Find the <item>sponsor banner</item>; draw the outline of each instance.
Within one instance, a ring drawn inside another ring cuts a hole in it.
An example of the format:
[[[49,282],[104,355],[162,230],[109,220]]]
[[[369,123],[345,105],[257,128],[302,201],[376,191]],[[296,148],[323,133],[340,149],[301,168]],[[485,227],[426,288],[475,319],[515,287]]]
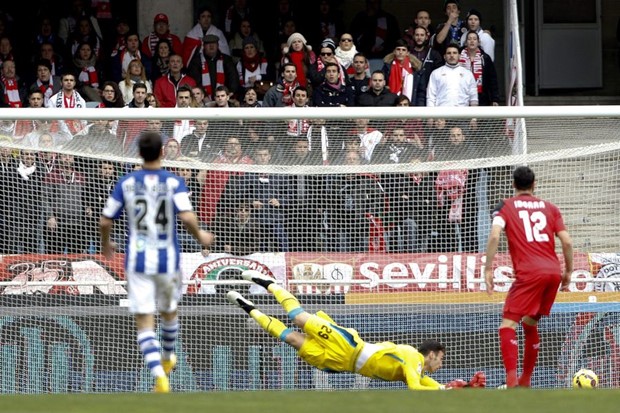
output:
[[[409,254],[355,254],[333,253],[323,254],[300,253],[287,253],[287,277],[295,282],[291,288],[299,293],[311,294],[366,293],[386,293],[451,291],[460,292],[477,292],[486,291],[484,280],[485,257],[483,253]],[[497,292],[507,292],[512,282],[513,271],[509,254],[497,254],[495,262],[494,272]],[[591,277],[588,255],[584,253],[575,253],[573,279]],[[316,279],[340,281],[354,280],[358,283],[331,285],[327,284],[315,285],[299,283],[300,280],[318,280]],[[575,283],[570,286],[571,291],[587,292],[593,290],[592,283]],[[360,279],[368,283],[359,283]],[[564,258],[559,257],[562,264]],[[618,260],[620,269],[620,254]]]

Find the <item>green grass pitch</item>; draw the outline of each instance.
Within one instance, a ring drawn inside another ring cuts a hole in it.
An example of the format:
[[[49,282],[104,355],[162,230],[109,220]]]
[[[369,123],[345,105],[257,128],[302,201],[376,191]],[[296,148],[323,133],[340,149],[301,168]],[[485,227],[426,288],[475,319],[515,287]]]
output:
[[[0,395],[0,412],[5,413],[39,412],[44,413],[108,413],[113,412],[150,413],[203,412],[224,413],[228,412],[243,413],[322,413],[326,412],[349,413],[397,413],[402,412],[457,413],[545,413],[556,412],[567,413],[576,412],[615,413],[619,411],[620,390],[548,390],[524,389],[498,390],[465,389],[442,392],[402,391],[273,391],[174,393],[165,395],[140,393],[40,395]]]

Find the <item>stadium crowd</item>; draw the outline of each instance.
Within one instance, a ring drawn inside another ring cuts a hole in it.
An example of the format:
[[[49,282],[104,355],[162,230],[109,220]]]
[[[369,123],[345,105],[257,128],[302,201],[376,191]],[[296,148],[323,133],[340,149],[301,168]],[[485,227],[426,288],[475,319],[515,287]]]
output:
[[[411,17],[411,25],[401,31],[396,18],[382,8],[381,0],[368,0],[347,27],[338,8],[326,0],[317,3],[316,19],[303,19],[288,0],[279,0],[270,20],[257,18],[258,2],[234,0],[218,27],[212,10],[205,6],[196,12],[196,25],[184,35],[171,33],[168,15],[155,13],[151,33],[139,35],[126,18],[112,15],[105,1],[73,0],[66,15],[39,14],[29,50],[14,50],[9,18],[0,18],[0,107],[42,109],[119,108],[182,107],[290,107],[292,120],[277,122],[242,121],[229,125],[199,119],[127,121],[105,120],[90,122],[78,120],[48,121],[3,121],[0,127],[1,138],[28,148],[18,151],[1,147],[0,253],[52,253],[97,251],[96,219],[117,176],[137,166],[53,152],[57,148],[97,155],[137,156],[137,139],[143,131],[159,131],[165,141],[164,158],[226,164],[353,165],[454,160],[510,153],[503,124],[492,121],[447,122],[410,119],[382,122],[367,119],[332,122],[303,118],[301,108],[312,106],[454,106],[499,105],[493,34],[481,27],[481,13],[474,9],[462,14],[458,0],[445,0],[441,23],[434,28],[429,10],[417,10]],[[487,217],[495,202],[509,192],[510,172],[503,169],[465,169],[422,174],[281,175],[173,168],[185,178],[202,224],[218,234],[214,251],[242,255],[262,251],[371,251],[410,252],[483,251],[485,226],[479,220],[479,213]],[[188,236],[182,240],[188,250],[200,249]],[[120,242],[124,234],[112,234]]]

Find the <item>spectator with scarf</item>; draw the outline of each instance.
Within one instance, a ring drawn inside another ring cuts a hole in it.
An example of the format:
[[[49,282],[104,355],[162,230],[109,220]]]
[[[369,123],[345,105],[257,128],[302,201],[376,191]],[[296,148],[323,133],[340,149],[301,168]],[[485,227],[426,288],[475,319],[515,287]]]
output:
[[[159,78],[166,75],[170,72],[169,61],[173,53],[172,46],[168,39],[160,39],[156,45],[154,54],[152,58],[151,67],[151,79],[153,83]]]
[[[352,87],[349,85],[342,84],[341,79],[344,68],[339,64],[332,62],[325,63],[325,80],[315,88],[313,95],[313,106],[326,107],[355,106],[355,96]]]
[[[481,24],[481,13],[475,9],[472,9],[467,13],[466,24],[468,31],[475,31],[478,35],[481,49],[490,56],[491,60],[494,61],[494,57],[495,41],[488,31],[482,29]],[[461,38],[461,46],[465,48],[468,33],[464,33]]]
[[[17,75],[14,61],[6,61],[2,64],[1,71],[0,93],[2,97],[0,103],[0,107],[20,108],[24,106],[26,95],[25,89],[20,79]]]
[[[219,37],[213,34],[209,34],[203,37],[203,46],[202,51],[194,54],[188,66],[188,74],[195,80],[196,84],[201,85],[205,88],[205,93],[208,99],[214,100],[215,95],[216,86],[225,85],[234,95],[239,88],[239,75],[232,59],[229,55],[224,53],[219,50]]]
[[[103,76],[94,51],[90,43],[80,43],[73,56],[72,62],[74,70],[78,75],[76,89],[89,101],[101,101],[100,82]]]
[[[469,31],[467,34],[466,47],[462,50],[460,55],[459,64],[466,69],[472,72],[475,80],[478,94],[478,104],[481,106],[499,106],[499,89],[496,69],[493,61],[489,55],[480,48],[479,34],[474,31]]]
[[[204,7],[198,10],[198,22],[186,35],[183,41],[183,63],[188,67],[193,58],[201,51],[201,43],[204,43],[204,38],[210,35],[216,36],[219,50],[224,54],[230,55],[230,50],[224,34],[221,30],[212,24],[212,19],[213,13],[209,7]]]
[[[307,75],[312,87],[317,87],[325,81],[326,64],[331,63],[335,64],[340,67],[339,71],[338,84],[349,87],[350,83],[348,76],[346,74],[346,69],[340,60],[335,54],[336,46],[332,39],[325,39],[321,44],[320,54],[315,63],[311,65]]]
[[[305,38],[301,33],[295,32],[289,36],[286,45],[282,50],[283,55],[281,63],[283,67],[287,63],[292,63],[296,66],[297,79],[300,85],[304,87],[308,85],[307,75],[310,67],[316,62],[316,56],[312,50],[312,46],[308,45]]]
[[[167,40],[170,44],[174,53],[182,53],[183,47],[181,40],[178,36],[170,32],[169,21],[168,16],[163,13],[159,13],[154,17],[153,30],[142,41],[141,50],[144,55],[150,58],[154,56],[156,52],[156,47],[161,40]]]
[[[461,36],[466,29],[465,22],[460,17],[460,8],[458,0],[444,0],[444,10],[447,18],[446,22],[441,24],[436,28],[435,33],[436,33],[430,43],[442,54],[445,53],[447,46],[451,45],[460,46]]]
[[[253,36],[248,36],[243,41],[243,50],[239,61],[236,66],[239,74],[239,78],[240,86],[244,88],[250,88],[255,86],[257,82],[267,80],[268,72],[268,64],[267,60],[262,53],[259,52],[257,43]],[[263,95],[266,91],[265,89],[262,93]]]
[[[130,102],[133,98],[133,85],[137,83],[141,83],[146,85],[147,93],[153,92],[152,82],[147,77],[145,69],[141,61],[136,59],[136,60],[131,61],[128,67],[127,72],[124,77],[123,81],[119,82],[119,86],[123,99],[126,104]]]
[[[277,84],[269,88],[263,99],[263,107],[278,107],[293,106],[293,92],[300,84],[297,78],[297,68],[293,63],[289,62],[284,64],[281,79]]]
[[[383,69],[389,90],[396,95],[404,95],[408,97],[411,102],[412,99],[414,77],[414,73],[422,68],[422,64],[419,59],[409,52],[406,40],[400,39],[396,41],[396,46],[393,52],[385,56]]]
[[[239,62],[243,54],[246,39],[251,37],[252,41],[255,45],[259,54],[265,56],[265,51],[263,43],[258,34],[253,31],[251,22],[246,17],[240,21],[237,30],[229,42],[229,47],[231,51],[231,55],[236,64]]]
[[[336,47],[335,52],[336,57],[345,68],[347,75],[355,75],[355,69],[353,63],[354,57],[359,53],[353,41],[352,35],[348,33],[343,33],[340,38],[338,47]]]
[[[62,84],[62,89],[50,98],[46,107],[51,108],[56,108],[77,109],[86,108],[86,102],[77,90],[75,90],[76,84],[76,76],[72,72],[68,71],[61,76]],[[62,123],[66,124],[71,134],[74,135],[81,131],[87,124],[87,122],[83,120],[63,120]]]
[[[46,59],[41,59],[36,62],[36,81],[30,86],[30,90],[34,88],[40,90],[44,96],[44,105],[47,105],[50,97],[61,89],[61,81],[59,76],[53,76],[51,72],[52,66],[50,61]]]

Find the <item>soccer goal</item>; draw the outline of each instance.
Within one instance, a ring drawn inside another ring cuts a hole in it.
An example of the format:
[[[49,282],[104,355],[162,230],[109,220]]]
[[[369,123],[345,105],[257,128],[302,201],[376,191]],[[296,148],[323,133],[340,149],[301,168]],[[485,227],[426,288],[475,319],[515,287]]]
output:
[[[620,109],[604,107],[439,108],[169,109],[0,110],[0,156],[3,175],[0,204],[0,393],[151,391],[152,382],[135,342],[133,320],[128,313],[122,248],[111,261],[100,256],[96,222],[114,181],[139,166],[136,141],[144,130],[158,130],[164,138],[164,167],[184,177],[202,226],[215,232],[217,240],[211,251],[202,251],[180,227],[184,296],[180,309],[182,327],[177,347],[179,363],[170,380],[174,391],[290,389],[336,389],[403,388],[402,384],[368,380],[352,374],[327,374],[303,364],[292,349],[268,336],[224,297],[229,288],[246,293],[264,312],[286,320],[286,315],[262,288],[239,280],[240,271],[253,268],[271,276],[298,296],[306,311],[327,311],[339,324],[356,329],[367,342],[390,341],[415,345],[430,337],[443,341],[448,351],[443,368],[433,376],[441,382],[468,377],[477,370],[485,370],[491,387],[504,381],[497,330],[513,267],[502,244],[494,274],[498,282],[494,296],[487,295],[482,280],[485,247],[494,206],[512,193],[511,174],[516,165],[531,165],[538,179],[537,194],[559,205],[575,244],[575,270],[569,292],[560,292],[550,317],[540,323],[542,350],[532,386],[549,388],[569,387],[572,374],[583,367],[597,372],[602,387],[620,386],[620,319],[620,259],[617,236],[620,230],[618,181]],[[111,236],[122,246],[126,235],[122,219],[116,223]]]

